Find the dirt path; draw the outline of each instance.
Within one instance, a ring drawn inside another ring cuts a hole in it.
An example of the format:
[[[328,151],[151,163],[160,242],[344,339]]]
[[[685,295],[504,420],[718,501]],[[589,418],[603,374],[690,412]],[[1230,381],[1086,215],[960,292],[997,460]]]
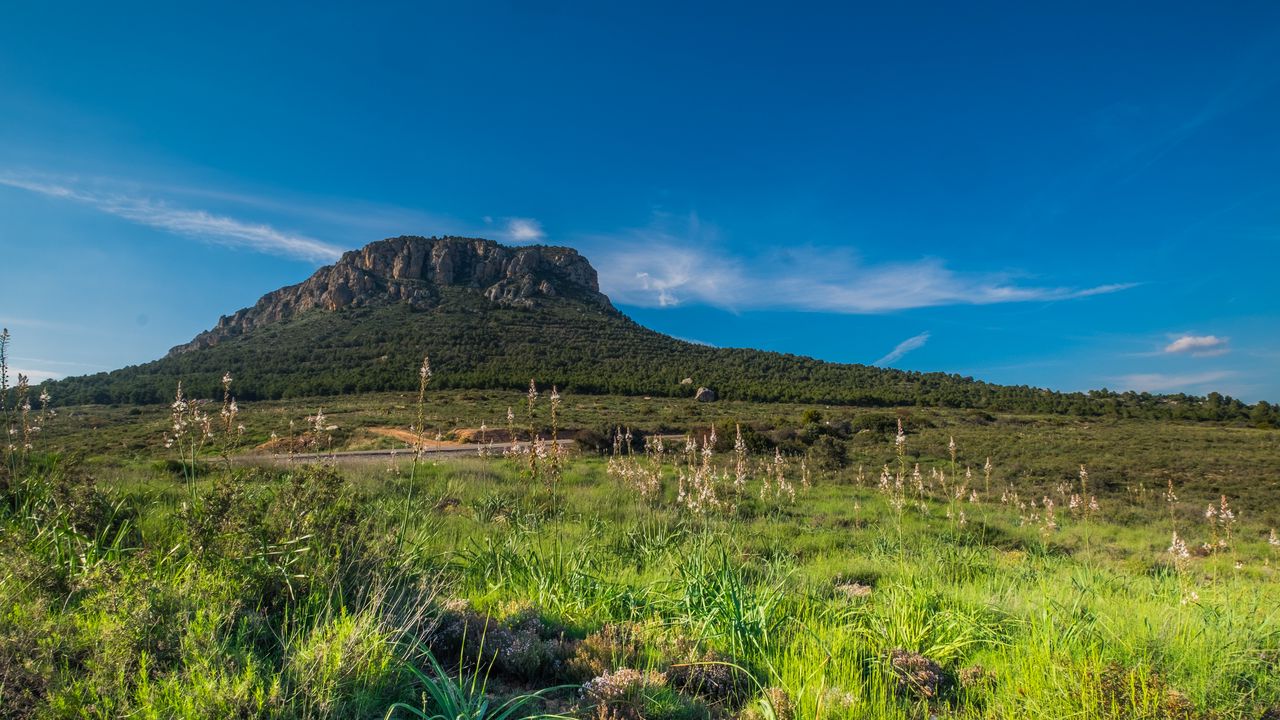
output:
[[[377,435],[394,439],[404,442],[410,447],[418,441],[417,436],[410,431],[398,428],[380,427],[367,427],[368,431]],[[424,436],[422,440],[426,448],[445,449],[459,449],[476,448],[480,445],[473,443],[462,443],[454,441],[435,441],[432,436]]]

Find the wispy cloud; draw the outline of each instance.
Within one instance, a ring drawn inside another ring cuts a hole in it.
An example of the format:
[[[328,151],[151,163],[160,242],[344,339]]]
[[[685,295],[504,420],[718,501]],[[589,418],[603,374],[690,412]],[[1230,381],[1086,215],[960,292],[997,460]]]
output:
[[[1204,391],[1206,385],[1219,382],[1233,376],[1233,371],[1219,370],[1196,373],[1178,374],[1154,373],[1138,373],[1119,376],[1111,379],[1123,390],[1133,390],[1139,392],[1149,392]]]
[[[545,238],[545,233],[539,221],[532,218],[508,218],[504,229],[506,239],[513,242],[524,243],[531,243],[538,242]]]
[[[891,364],[910,352],[924,346],[927,342],[930,336],[930,332],[926,331],[902,341],[883,357],[871,364],[881,366]]]
[[[693,338],[678,336],[671,336],[678,340],[697,345],[708,347],[719,347],[711,343]]]
[[[1018,284],[1010,275],[999,273],[964,273],[950,270],[941,259],[930,258],[894,263],[866,264],[849,251],[835,248],[800,247],[747,261],[714,249],[718,243],[648,228],[587,241],[602,250],[593,251],[603,290],[619,303],[651,307],[671,307],[687,303],[708,305],[731,310],[778,309],[857,314],[871,314],[931,306],[1065,300],[1117,292],[1135,286],[1132,282],[1080,288],[1035,286]]]
[[[1185,334],[1177,337],[1164,347],[1163,352],[1171,354],[1189,354],[1196,357],[1205,357],[1221,355],[1230,351],[1227,346],[1228,338],[1222,338],[1212,335],[1197,336]]]
[[[41,330],[54,330],[83,333],[95,329],[84,325],[64,323],[44,320],[35,318],[25,317],[0,316],[0,326],[9,327],[31,328]]]
[[[49,380],[54,380],[64,378],[66,373],[43,369],[14,367],[9,369],[11,374],[9,379],[13,381],[20,375],[26,377],[30,383],[34,385]]]
[[[68,182],[54,182],[12,175],[0,175],[0,185],[21,189],[47,196],[84,204],[102,212],[143,225],[212,243],[315,262],[332,261],[341,256],[342,248],[303,235],[285,232],[266,224],[248,222],[202,210],[179,207],[161,200],[117,191],[105,192],[95,188],[80,187]]]

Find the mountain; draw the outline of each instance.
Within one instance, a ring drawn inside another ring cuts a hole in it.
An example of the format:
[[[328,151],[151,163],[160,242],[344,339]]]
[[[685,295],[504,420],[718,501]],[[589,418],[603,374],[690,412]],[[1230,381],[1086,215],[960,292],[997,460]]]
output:
[[[478,293],[497,306],[534,309],[553,298],[564,297],[606,310],[613,310],[608,298],[599,292],[596,270],[573,249],[541,246],[510,248],[488,240],[453,237],[438,238],[399,237],[369,244],[361,250],[346,252],[336,264],[319,269],[309,280],[266,294],[254,306],[223,317],[214,328],[197,336],[192,342],[171,349],[169,357],[209,347],[275,323],[291,320],[313,309],[329,311],[403,303],[415,311],[440,308],[447,288],[464,288]]]
[[[224,372],[235,375],[238,396],[247,400],[417,388],[417,367],[428,352],[436,371],[433,387],[525,388],[531,378],[577,393],[690,396],[698,384],[714,388],[721,398],[877,406],[920,405],[1089,414],[1167,412],[1179,404],[1165,397],[1130,393],[1059,393],[1028,387],[999,386],[955,375],[907,372],[748,349],[715,348],[681,341],[642,327],[617,310],[599,290],[595,268],[572,248],[539,246],[507,247],[489,240],[457,237],[396,237],[372,243],[318,270],[306,281],[268,293],[253,306],[221,318],[213,328],[172,349],[165,358],[111,372],[58,381],[53,394],[63,403],[155,403],[169,400],[179,379],[192,395],[214,396]],[[1226,398],[1233,412],[1244,406]]]

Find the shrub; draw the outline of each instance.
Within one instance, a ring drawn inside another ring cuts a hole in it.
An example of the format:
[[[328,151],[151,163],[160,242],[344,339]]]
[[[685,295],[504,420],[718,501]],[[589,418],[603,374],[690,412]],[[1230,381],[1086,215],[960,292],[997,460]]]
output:
[[[49,639],[58,637],[46,601],[40,600],[29,603],[14,603],[0,615],[0,703],[4,716],[21,720],[40,716],[43,703],[53,679],[55,667],[54,656]]]
[[[642,636],[642,629],[637,623],[624,623],[608,624],[577,643],[566,665],[568,677],[581,681],[626,667],[644,666],[647,658],[646,646]]]
[[[285,672],[296,693],[296,701],[306,715],[325,717],[368,717],[390,702],[398,677],[398,664],[393,651],[392,639],[371,609],[351,614],[342,613],[334,617],[326,617],[291,643],[285,658]]]
[[[811,449],[811,456],[817,469],[828,472],[834,472],[846,467],[850,464],[847,447],[844,442],[828,435],[823,435],[816,440]]]
[[[764,690],[760,699],[740,715],[740,720],[795,720],[795,711],[789,695],[784,688],[776,687],[770,687]]]
[[[593,709],[596,720],[690,720],[709,717],[706,709],[697,703],[684,697],[668,686],[666,676],[661,673],[623,668],[616,671],[605,673],[584,684],[581,692],[584,702]]]
[[[892,649],[889,654],[889,666],[896,683],[895,687],[899,695],[916,699],[931,700],[937,698],[946,689],[947,677],[939,664],[921,654],[901,649]]]
[[[547,624],[530,606],[518,608],[502,621],[477,613],[464,600],[447,602],[439,616],[437,626],[429,635],[427,645],[432,654],[446,663],[455,663],[469,669],[489,669],[513,679],[530,680],[560,677],[566,673],[566,662],[573,651],[573,643],[565,639],[563,629]]]
[[[667,671],[669,685],[684,694],[699,698],[710,704],[732,708],[740,707],[752,694],[754,680],[748,672],[723,656],[715,653],[709,653],[694,661],[673,664]]]

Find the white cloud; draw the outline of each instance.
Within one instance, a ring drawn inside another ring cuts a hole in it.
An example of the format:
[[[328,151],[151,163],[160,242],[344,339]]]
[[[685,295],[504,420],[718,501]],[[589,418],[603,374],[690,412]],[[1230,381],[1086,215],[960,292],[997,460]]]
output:
[[[1228,351],[1227,345],[1228,339],[1211,335],[1199,336],[1185,334],[1176,338],[1165,347],[1163,352],[1172,354],[1187,353],[1197,357],[1214,356],[1224,354]]]
[[[532,218],[514,218],[507,218],[505,231],[506,239],[513,242],[527,243],[536,243],[545,238],[545,233],[539,221]]]
[[[899,359],[908,353],[925,345],[930,337],[930,332],[926,331],[905,340],[894,347],[888,354],[872,363],[874,365],[887,365],[892,363]]]
[[[247,222],[221,215],[173,206],[163,201],[141,196],[81,188],[65,182],[48,182],[9,175],[0,175],[0,184],[87,205],[101,211],[139,224],[226,246],[246,248],[254,251],[317,262],[335,260],[342,254],[341,248],[306,236],[284,232],[265,224]]]
[[[10,374],[10,382],[15,383],[19,374],[27,377],[30,384],[36,385],[46,380],[56,380],[65,377],[65,373],[49,370],[29,368],[15,368],[9,368]],[[35,402],[33,399],[32,403],[34,406]]]
[[[1218,382],[1231,377],[1234,373],[1230,371],[1206,371],[1206,372],[1182,374],[1148,373],[1139,373],[1124,375],[1113,378],[1122,390],[1133,390],[1139,392],[1159,392],[1198,391],[1211,388],[1204,388],[1205,385]]]
[[[930,258],[898,263],[866,264],[847,250],[809,247],[793,248],[747,262],[715,250],[714,243],[657,230],[637,230],[615,236],[590,238],[589,244],[603,248],[592,252],[604,292],[617,302],[648,307],[671,307],[686,303],[702,304],[733,310],[769,308],[855,314],[870,314],[943,305],[1065,300],[1116,292],[1135,286],[1131,283],[1103,285],[1085,288],[1018,285],[1007,273],[963,273],[949,270],[941,260]]]

